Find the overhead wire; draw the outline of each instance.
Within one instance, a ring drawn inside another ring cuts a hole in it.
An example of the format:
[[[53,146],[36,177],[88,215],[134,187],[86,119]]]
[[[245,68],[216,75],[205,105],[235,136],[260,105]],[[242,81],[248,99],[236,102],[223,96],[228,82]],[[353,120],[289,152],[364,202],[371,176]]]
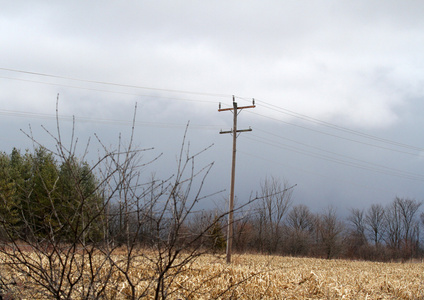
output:
[[[279,136],[271,132],[255,128],[255,131],[259,131],[270,135],[274,138],[284,139],[308,149],[313,149],[332,155],[329,156],[292,146],[273,140],[264,138],[253,134],[249,134],[257,139],[245,135],[245,138],[297,153],[344,165],[361,169],[411,180],[424,181],[424,176],[416,173],[404,171],[359,159],[349,156],[333,152],[288,138]],[[310,121],[321,125],[325,123],[326,127],[335,128],[344,132],[353,133],[358,136],[395,146],[420,151],[421,148],[373,136],[362,132],[356,131],[300,114],[296,115],[293,111],[294,116],[304,120]],[[295,126],[304,129],[357,143],[382,149],[415,156],[418,156],[419,154],[369,143],[339,135],[284,121],[280,119],[274,118],[257,113],[253,111],[247,111],[249,113],[283,123],[291,126]],[[237,98],[251,102],[253,100],[242,97]],[[263,101],[257,101],[255,98],[255,102],[262,106]],[[345,158],[344,159],[336,158],[337,157]]]
[[[195,102],[212,103],[216,104],[216,101],[206,100],[193,99],[183,98],[170,97],[154,95],[148,94],[150,95],[132,93],[126,92],[113,91],[109,90],[99,89],[85,87],[70,85],[58,83],[45,82],[33,80],[25,79],[10,77],[0,76],[0,78],[5,79],[20,81],[40,84],[54,86],[58,86],[71,88],[98,92],[102,92],[116,94],[136,96],[143,96],[151,98],[156,98],[172,100],[183,101]]]
[[[308,122],[313,123],[329,128],[344,132],[371,140],[399,147],[417,151],[424,151],[424,148],[402,143],[388,139],[383,138],[355,130],[335,124],[292,111],[269,103],[261,100],[255,99],[256,103],[262,104],[261,106],[268,109],[303,120]],[[237,97],[240,99],[247,101],[252,101],[244,97]],[[299,126],[306,129],[311,129],[306,127]],[[340,137],[336,135],[332,135],[332,136]],[[252,112],[250,113],[257,114]],[[355,140],[349,139],[353,141]]]
[[[59,115],[59,120],[69,121],[73,121],[74,117],[78,121],[96,123],[106,124],[125,125],[131,125],[133,121],[114,119],[100,118],[86,117],[63,115]],[[36,113],[10,110],[6,110],[0,109],[0,115],[18,117],[32,118],[43,119],[50,119],[54,120],[57,116],[54,114]],[[136,121],[134,126],[145,126],[166,128],[173,127],[183,128],[188,125],[185,123],[177,124],[179,123],[172,123],[154,122]],[[195,124],[191,123],[189,128],[201,129],[205,129],[218,130],[221,126],[213,125],[209,125]]]
[[[316,147],[285,137],[283,137],[267,131],[255,128],[255,131],[259,131],[270,135],[274,138],[284,139],[302,146],[306,148],[314,149],[332,155],[332,156],[325,155],[285,144],[280,142],[252,134],[245,136],[245,138],[297,153],[348,166],[398,177],[413,180],[424,181],[424,176],[416,173],[404,171],[386,166],[370,162]],[[252,111],[247,112],[264,117],[290,125],[332,136],[358,143],[386,150],[417,156],[418,154],[381,146],[360,141],[348,138],[296,124],[290,123],[285,121],[260,114]],[[327,127],[341,129],[346,132],[354,132],[356,135],[365,137],[393,145],[416,150],[420,150],[421,148],[384,139],[342,127],[338,128],[339,126],[313,118],[309,118],[317,123],[326,123]],[[298,114],[302,117],[303,120],[310,117]],[[247,101],[252,101],[242,97],[237,98]],[[335,158],[334,156],[340,157],[345,159]],[[257,138],[250,138],[249,135]],[[254,102],[258,103],[256,98]]]
[[[397,169],[367,161],[349,156],[341,154],[314,146],[304,143],[285,137],[276,134],[268,131],[255,128],[255,131],[257,131],[270,135],[274,138],[284,139],[285,140],[298,144],[302,146],[320,151],[328,154],[337,156],[354,161],[368,165],[374,166],[380,168],[390,170],[396,172],[407,174],[411,176],[422,177],[422,179],[424,179],[424,175],[422,175],[415,173],[403,171]]]
[[[382,146],[366,142],[361,141],[359,140],[341,136],[339,135],[312,128],[298,124],[289,122],[279,119],[261,114],[255,112],[249,111],[246,112],[252,114],[253,114],[264,118],[282,123],[287,125],[296,127],[321,134],[329,136],[348,141],[368,146],[372,147],[391,151],[410,155],[415,156],[419,154],[410,152]]]
[[[83,79],[72,77],[57,75],[49,74],[45,73],[28,71],[15,69],[0,67],[0,70],[24,74],[34,75],[38,76],[70,80],[80,82],[90,83],[120,87],[139,89],[158,91],[175,93],[186,94],[207,96],[218,97],[230,97],[233,95],[217,93],[199,92],[183,90],[172,89],[168,89],[152,87],[143,86],[117,83],[104,81],[91,80]]]
[[[379,137],[351,129],[302,114],[274,105],[262,100],[255,99],[256,103],[261,103],[263,107],[281,113],[330,128],[338,130],[376,141],[389,144],[396,146],[418,151],[424,151],[424,148],[414,146]],[[232,97],[232,95],[219,93],[198,92],[183,90],[158,88],[102,81],[82,79],[78,78],[51,74],[1,67],[0,70],[24,74],[53,78],[63,79],[75,81],[120,87],[140,89],[153,90],[167,92],[218,97]],[[332,136],[355,142],[388,150],[396,151],[395,149],[380,146],[355,140],[303,126],[287,122],[267,116],[262,115],[251,111],[249,111],[250,113],[281,122],[290,125]],[[16,78],[0,76],[0,78],[24,81],[42,84],[60,86],[112,93],[134,95],[141,96],[133,93],[120,92],[67,85],[55,83],[50,83],[38,81]],[[216,101],[185,99],[169,97],[146,95],[141,95],[144,96],[176,100],[202,102],[216,103]],[[245,97],[236,96],[236,98],[246,101],[250,101],[252,100]],[[414,155],[413,153],[396,150],[399,152]]]
[[[394,176],[412,180],[424,181],[424,176],[417,174],[409,172],[402,171],[397,169],[384,166],[359,160],[354,158],[347,158],[351,160],[337,158],[303,149],[293,146],[289,145],[259,136],[252,134],[243,136],[243,138],[258,142],[281,149],[289,150],[289,151],[297,153],[327,161],[337,163],[343,165],[365,170],[370,171],[376,172],[382,174]],[[250,137],[253,136],[254,138]]]
[[[302,146],[344,158],[344,159],[337,158],[284,144],[276,141],[253,135],[257,139],[245,137],[249,139],[305,155],[341,164],[366,170],[405,178],[413,180],[423,180],[422,175],[390,168],[326,150],[300,142],[272,134],[263,130],[261,131],[275,137],[285,139]],[[414,146],[382,138],[327,122],[274,105],[264,101],[255,99],[256,103],[267,109],[328,128],[353,135],[361,138],[365,138],[371,141],[406,149],[417,151],[424,151],[424,148]],[[231,95],[215,93],[209,93],[157,88],[134,85],[83,79],[7,68],[0,67],[0,70],[37,76],[75,81],[77,82],[127,88],[138,89],[203,96],[224,97],[231,97]],[[304,129],[314,132],[357,143],[364,145],[405,154],[417,156],[417,153],[409,152],[374,144],[370,142],[366,142],[297,124],[254,112],[248,111],[250,113],[274,121]],[[76,86],[60,83],[45,82],[33,80],[0,76],[0,78],[23,81],[56,86],[61,86],[94,91],[141,96],[134,93],[98,89]],[[20,116],[40,118],[56,118],[55,115],[4,110],[0,110],[0,114],[12,116]],[[103,119],[78,117],[80,121],[114,124],[128,124],[132,122],[123,120]],[[179,124],[148,122],[135,122],[139,126],[174,127],[181,127],[186,125]],[[150,95],[142,95],[148,97],[161,98],[173,100],[216,103],[216,101],[187,99]],[[215,125],[193,125],[189,126],[205,129],[216,129],[220,127]],[[252,101],[244,97],[240,97],[236,96],[236,98],[246,101]],[[69,116],[59,116],[64,119],[73,119]]]
[[[353,185],[371,190],[375,190],[380,192],[384,192],[385,190],[377,186],[373,185],[372,186],[352,180],[346,180],[346,178],[329,176],[320,172],[314,170],[302,168],[302,167],[298,165],[294,166],[287,162],[288,161],[283,162],[275,160],[271,160],[268,158],[263,157],[256,154],[249,153],[242,150],[237,150],[242,154],[274,164],[282,165],[283,167],[292,169],[295,172],[303,174],[310,174],[317,177],[325,178],[329,180],[333,180],[345,182],[351,185]]]

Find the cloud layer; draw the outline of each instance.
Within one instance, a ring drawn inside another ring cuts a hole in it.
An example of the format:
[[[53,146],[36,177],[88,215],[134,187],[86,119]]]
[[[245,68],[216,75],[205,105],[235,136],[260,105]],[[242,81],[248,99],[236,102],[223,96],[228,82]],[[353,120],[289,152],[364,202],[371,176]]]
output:
[[[319,127],[317,123],[306,123],[317,132],[289,126],[296,124],[304,126],[304,119],[282,112],[279,107],[308,117],[395,139],[411,144],[420,144],[419,124],[423,125],[421,114],[424,95],[424,1],[409,1],[273,1],[177,1],[104,2],[100,3],[81,1],[30,4],[18,1],[3,1],[0,13],[0,95],[1,109],[54,114],[56,94],[61,93],[61,107],[63,114],[102,119],[130,119],[132,107],[138,100],[141,120],[147,126],[154,123],[171,127],[192,120],[192,124],[208,126],[208,134],[196,135],[202,145],[217,142],[217,152],[224,151],[224,142],[209,134],[223,128],[231,127],[230,116],[216,112],[218,102],[231,106],[231,95],[239,96],[238,101],[255,98],[261,103],[252,115],[243,113],[242,125],[257,125],[266,131],[277,133],[313,147],[321,147],[381,163],[397,161],[400,168],[416,168],[410,160],[396,159],[357,145],[331,138],[328,134],[346,134]],[[294,171],[327,174],[330,178],[339,177],[344,170],[312,160],[299,158],[297,151],[285,153],[280,146],[275,153],[266,153],[268,145],[251,143],[247,147],[253,150],[248,154],[261,153],[266,157],[277,157],[278,162],[294,161]],[[305,178],[305,185],[324,187],[326,179],[309,176],[296,178],[298,184]],[[327,189],[322,194],[344,195],[344,183],[337,188]],[[148,89],[88,82],[83,79],[159,89]],[[9,71],[5,69],[30,71],[60,76],[52,77]],[[361,176],[354,172],[345,176],[361,181]],[[266,173],[258,164],[254,173]],[[160,144],[155,138],[160,133],[151,133],[153,142]],[[199,94],[174,92],[169,90],[199,92]],[[314,195],[312,187],[305,195]]]

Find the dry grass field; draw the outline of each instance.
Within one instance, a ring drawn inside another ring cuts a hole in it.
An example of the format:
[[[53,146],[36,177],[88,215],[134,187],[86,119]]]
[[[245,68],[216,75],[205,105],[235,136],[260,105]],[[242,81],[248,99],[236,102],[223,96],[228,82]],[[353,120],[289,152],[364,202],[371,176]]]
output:
[[[241,282],[235,289],[226,293],[224,298],[245,299],[390,299],[424,299],[424,263],[380,263],[338,260],[329,260],[306,258],[296,258],[272,256],[250,255],[236,256],[231,268],[220,262],[210,263],[206,257],[199,264],[206,266],[206,272],[214,272],[220,274],[213,283],[208,285],[206,298],[213,297],[232,282]],[[200,282],[202,276],[196,277],[190,280]]]
[[[188,265],[178,275],[169,277],[173,292],[169,295],[168,299],[424,299],[424,264],[420,262],[410,263],[380,263],[340,260],[328,260],[308,258],[298,258],[246,254],[233,256],[233,264],[227,265],[224,257],[205,255]],[[4,265],[5,261],[3,257],[0,272],[3,280],[14,276],[17,285],[13,288],[17,299],[26,298],[30,299],[43,298],[49,298],[44,294],[36,294],[37,286],[29,276],[21,276]],[[140,259],[139,263],[135,263],[129,273],[137,284],[138,289],[147,291],[147,296],[142,298],[153,298],[154,286],[150,276],[154,275],[152,266],[144,265]],[[129,289],[125,276],[114,270],[106,295],[105,299],[129,299]],[[79,299],[78,295],[74,293],[74,299]]]

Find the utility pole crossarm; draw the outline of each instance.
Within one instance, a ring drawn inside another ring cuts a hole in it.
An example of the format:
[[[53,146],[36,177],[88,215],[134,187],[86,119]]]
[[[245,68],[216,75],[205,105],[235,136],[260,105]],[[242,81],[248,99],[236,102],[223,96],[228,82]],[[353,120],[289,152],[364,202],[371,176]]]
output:
[[[242,132],[249,132],[253,130],[250,128],[248,129],[246,129],[236,130],[237,133]],[[227,131],[222,131],[222,130],[218,133],[222,134],[226,134],[235,132],[233,130]]]
[[[254,108],[257,106],[255,105],[250,105],[252,106],[247,106],[237,107],[238,110],[250,108]],[[225,108],[221,109],[222,108],[218,109],[219,112],[224,111],[234,110],[234,108]]]
[[[256,108],[254,98],[251,106],[238,107],[235,101],[235,97],[233,95],[233,108],[227,108],[221,109],[221,104],[220,102],[218,112],[225,111],[233,111],[233,126],[232,130],[228,131],[220,131],[220,134],[226,134],[230,133],[233,134],[233,144],[232,159],[231,182],[231,186],[229,204],[227,235],[227,240],[226,259],[227,263],[231,263],[231,258],[233,235],[233,216],[234,206],[235,184],[236,146],[237,133],[244,132],[252,131],[252,128],[246,129],[237,130],[237,122],[238,110],[250,108]]]

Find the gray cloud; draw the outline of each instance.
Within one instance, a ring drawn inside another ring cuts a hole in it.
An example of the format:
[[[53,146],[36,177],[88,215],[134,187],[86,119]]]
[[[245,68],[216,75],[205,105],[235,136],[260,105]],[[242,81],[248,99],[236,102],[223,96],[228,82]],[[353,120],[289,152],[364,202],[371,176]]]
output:
[[[93,125],[84,121],[78,127],[84,135],[92,129],[115,137],[123,125],[114,125],[106,120],[130,120],[134,102],[139,102],[140,143],[166,152],[167,147],[178,148],[181,125],[190,120],[193,127],[192,139],[201,147],[214,142],[215,148],[205,160],[217,161],[214,182],[215,187],[225,186],[228,166],[228,139],[217,134],[219,127],[231,128],[231,116],[216,111],[218,101],[230,106],[232,94],[250,99],[254,97],[261,101],[311,117],[414,145],[419,144],[424,78],[423,2],[419,1],[310,1],[263,1],[207,1],[197,2],[139,1],[135,3],[97,3],[80,1],[30,4],[18,1],[1,1],[0,22],[0,67],[51,74],[67,77],[148,87],[229,95],[224,97],[124,87],[33,75],[0,70],[0,109],[54,114],[56,94],[60,93],[60,105],[62,114],[104,119],[105,123]],[[299,183],[299,197],[313,204],[315,196],[325,203],[342,197],[345,203],[362,197],[364,204],[371,199],[389,198],[400,192],[417,197],[423,192],[420,185],[392,177],[313,157],[283,147],[295,146],[288,138],[305,144],[301,149],[318,153],[317,147],[380,164],[393,164],[394,168],[419,172],[422,159],[397,154],[332,137],[328,133],[354,138],[345,132],[338,132],[259,104],[253,113],[242,113],[241,126],[249,126],[287,138],[267,137],[280,145],[270,145],[258,140],[262,135],[242,137],[239,158],[241,182],[247,187],[253,187],[265,174],[278,174]],[[11,144],[16,144],[16,130],[29,120],[39,124],[43,119],[26,120],[6,114],[1,135]],[[289,124],[311,127],[313,131]],[[8,133],[13,125],[13,137]],[[363,142],[375,142],[356,137]],[[172,162],[174,153],[166,160]]]

